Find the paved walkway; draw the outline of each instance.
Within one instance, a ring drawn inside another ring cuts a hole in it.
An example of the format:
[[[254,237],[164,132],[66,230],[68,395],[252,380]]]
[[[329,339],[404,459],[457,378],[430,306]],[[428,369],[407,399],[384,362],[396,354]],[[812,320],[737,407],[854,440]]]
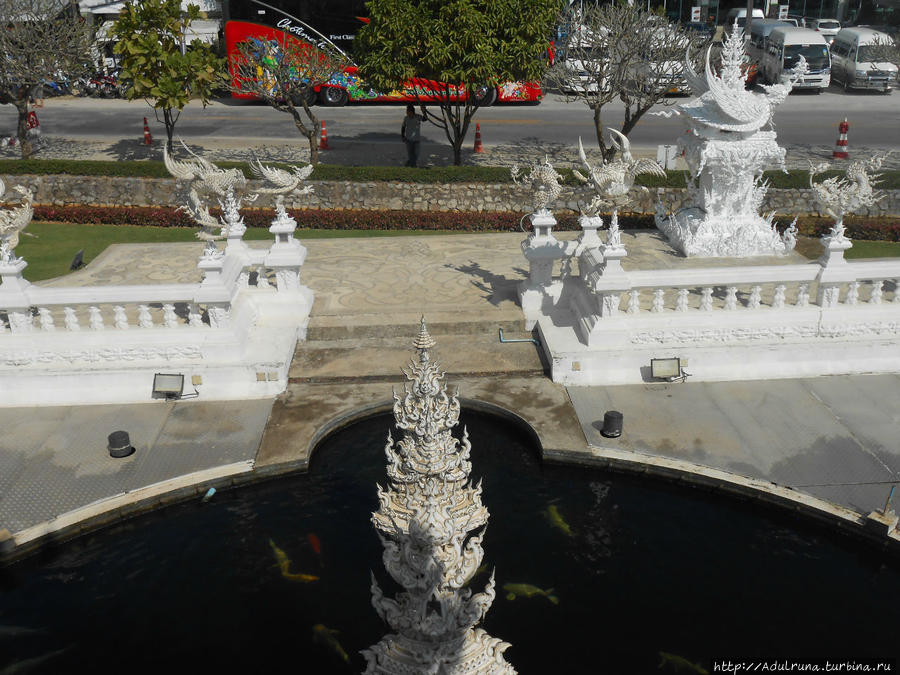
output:
[[[86,519],[96,523],[134,509],[153,507],[167,488],[194,495],[206,487],[305,467],[316,445],[328,431],[367,411],[386,409],[412,351],[410,343],[422,313],[428,317],[450,385],[460,385],[462,395],[531,424],[548,459],[599,465],[612,463],[664,467],[677,463],[685,476],[714,470],[752,489],[791,486],[790,499],[821,498],[837,505],[836,512],[846,520],[882,506],[891,480],[900,480],[900,459],[894,433],[900,422],[900,378],[893,376],[832,377],[798,381],[565,388],[548,381],[538,348],[530,342],[500,344],[497,328],[524,340],[521,313],[515,303],[515,285],[526,276],[517,234],[475,234],[414,237],[310,240],[302,280],[316,292],[307,342],[299,344],[287,391],[275,401],[150,403],[134,406],[0,409],[0,529],[35,536]],[[196,280],[200,243],[114,245],[80,272],[47,283],[57,285],[157,283]],[[716,260],[687,260],[672,253],[656,233],[624,233],[627,269],[723,264]],[[106,435],[119,428],[129,430],[138,452],[128,460],[111,460],[106,451]],[[625,434],[615,442],[598,435],[604,411],[618,408],[625,414]]]

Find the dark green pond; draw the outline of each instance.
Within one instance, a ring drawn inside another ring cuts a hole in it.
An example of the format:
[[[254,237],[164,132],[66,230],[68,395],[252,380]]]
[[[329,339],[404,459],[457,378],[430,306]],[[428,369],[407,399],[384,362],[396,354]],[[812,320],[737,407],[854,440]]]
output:
[[[464,412],[473,446],[473,478],[484,477],[483,500],[492,515],[484,541],[485,562],[495,567],[499,593],[485,621],[488,632],[513,644],[505,654],[520,673],[666,673],[686,664],[661,661],[661,651],[709,668],[710,658],[897,657],[900,620],[900,563],[866,545],[781,513],[658,482],[581,469],[540,465],[525,436],[496,419]],[[393,419],[382,415],[338,432],[317,449],[309,474],[216,494],[208,503],[194,502],[168,508],[44,552],[0,571],[0,673],[326,673],[361,672],[364,663],[358,651],[378,641],[386,630],[370,605],[370,569],[387,586],[380,543],[368,519],[377,506],[375,482],[385,483],[384,439]],[[558,605],[542,596],[509,600],[502,586],[512,581],[552,590]],[[320,577],[307,583],[283,576],[270,541],[290,558],[290,573]],[[313,634],[317,623],[333,630],[350,663]],[[572,530],[568,535],[547,516],[552,505]],[[320,541],[321,554],[316,553],[309,534]]]

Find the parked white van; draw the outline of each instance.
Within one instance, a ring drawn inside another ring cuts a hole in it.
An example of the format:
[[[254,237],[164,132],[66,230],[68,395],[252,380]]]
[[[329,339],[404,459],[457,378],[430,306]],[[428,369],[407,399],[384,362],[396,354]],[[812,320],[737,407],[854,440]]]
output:
[[[727,13],[724,25],[724,30],[730,33],[733,29],[735,22],[737,22],[739,28],[743,29],[746,25],[746,8],[733,8]],[[752,14],[753,22],[760,19],[766,18],[762,9],[753,9]]]
[[[886,34],[869,28],[858,27],[841,29],[831,46],[832,62],[832,72],[835,82],[843,84],[845,91],[852,88],[880,90],[890,94],[891,88],[898,86],[898,69],[896,65],[886,62],[873,62],[871,54],[874,43],[891,44],[891,38]]]
[[[774,28],[792,26],[787,22],[782,20],[772,19],[754,19],[751,23],[751,28],[749,40],[746,46],[746,52],[749,58],[757,63],[760,61],[765,50],[766,42],[770,33]]]
[[[760,63],[759,71],[763,81],[771,84],[779,81],[783,73],[792,69],[797,65],[800,55],[806,59],[809,69],[807,74],[794,84],[795,89],[812,89],[818,93],[829,87],[831,60],[827,42],[822,34],[806,28],[778,27],[771,31],[766,41],[766,48]]]

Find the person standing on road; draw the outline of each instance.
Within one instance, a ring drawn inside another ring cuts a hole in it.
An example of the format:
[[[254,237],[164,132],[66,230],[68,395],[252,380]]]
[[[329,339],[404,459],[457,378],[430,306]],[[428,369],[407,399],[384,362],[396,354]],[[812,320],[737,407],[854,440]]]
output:
[[[401,137],[407,147],[408,158],[405,166],[412,167],[416,167],[418,161],[420,146],[421,132],[420,128],[422,122],[427,120],[426,115],[416,115],[414,105],[408,104],[406,112],[406,116],[403,121],[401,129]]]

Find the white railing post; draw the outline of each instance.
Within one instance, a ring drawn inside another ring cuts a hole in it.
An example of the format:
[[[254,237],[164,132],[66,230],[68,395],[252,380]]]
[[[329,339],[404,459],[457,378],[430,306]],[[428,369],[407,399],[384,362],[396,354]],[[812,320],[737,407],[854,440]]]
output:
[[[15,333],[31,332],[34,328],[31,311],[31,305],[26,292],[31,285],[23,276],[23,271],[28,264],[22,258],[16,258],[7,262],[0,263],[0,310],[5,310],[7,313],[11,331]]]
[[[302,266],[307,256],[307,249],[293,236],[297,225],[296,221],[282,210],[273,221],[268,231],[274,235],[275,240],[264,258],[263,264],[274,271],[276,279],[276,287],[279,292],[302,289],[300,279]],[[269,285],[262,268],[258,268],[257,286],[265,288]],[[261,284],[260,279],[264,280]]]
[[[553,286],[553,266],[556,261],[566,257],[568,247],[566,243],[558,241],[551,232],[557,222],[550,211],[533,213],[528,216],[533,227],[533,233],[521,243],[522,252],[529,264],[529,278],[518,286],[518,295],[526,320],[525,329],[530,330],[536,322],[536,318],[545,307],[545,303],[555,304]]]
[[[837,222],[830,234],[825,236],[821,240],[824,248],[824,252],[818,261],[822,267],[817,278],[818,286],[816,302],[821,308],[833,308],[838,306],[840,285],[855,280],[855,273],[844,257],[844,252],[852,247],[852,242],[843,235],[843,227]]]

